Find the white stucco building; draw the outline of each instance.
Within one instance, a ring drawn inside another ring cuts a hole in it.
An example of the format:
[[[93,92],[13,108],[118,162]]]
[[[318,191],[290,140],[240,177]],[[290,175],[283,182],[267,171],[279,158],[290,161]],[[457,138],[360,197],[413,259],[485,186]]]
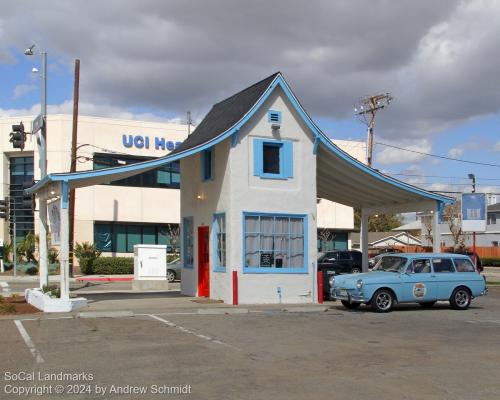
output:
[[[180,160],[181,179],[182,273],[181,291],[184,295],[208,297],[230,303],[308,303],[317,301],[317,240],[318,214],[317,199],[321,198],[361,209],[361,250],[363,254],[363,270],[368,268],[368,215],[377,213],[434,210],[436,225],[438,211],[443,204],[454,202],[451,198],[432,193],[389,177],[365,165],[336,146],[315,124],[294,95],[281,73],[276,73],[214,105],[192,134],[167,156],[137,164],[73,173],[50,174],[26,191],[61,204],[61,243],[67,243],[68,198],[70,189],[92,186],[137,175]],[[61,253],[61,268],[65,269],[67,262],[67,245]],[[165,205],[155,202],[152,206],[160,213]]]
[[[132,255],[134,244],[142,243],[153,244],[167,244],[170,252],[175,249],[170,244],[172,235],[178,234],[180,219],[180,168],[177,161],[150,172],[96,186],[84,187],[76,191],[75,214],[75,242],[92,242],[106,255]],[[78,120],[78,152],[77,171],[83,171],[131,164],[165,156],[188,137],[188,127],[184,124],[80,116]],[[38,232],[38,211],[22,206],[22,185],[39,180],[39,160],[35,137],[28,136],[23,151],[14,149],[9,141],[12,125],[24,122],[26,131],[30,130],[29,123],[35,116],[0,118],[0,152],[3,156],[0,165],[0,174],[3,184],[0,189],[0,199],[10,198],[12,207],[10,221],[0,220],[0,239],[5,243],[12,241],[13,215],[16,214],[18,241],[30,231]],[[72,116],[61,114],[48,116],[48,139],[47,143],[48,173],[64,172],[70,170],[71,148]],[[348,234],[353,228],[353,209],[324,199],[318,206],[319,227],[337,232],[337,241],[329,243],[330,246],[349,247]],[[354,157],[363,160],[365,156],[365,143],[340,140],[334,142],[344,148]]]

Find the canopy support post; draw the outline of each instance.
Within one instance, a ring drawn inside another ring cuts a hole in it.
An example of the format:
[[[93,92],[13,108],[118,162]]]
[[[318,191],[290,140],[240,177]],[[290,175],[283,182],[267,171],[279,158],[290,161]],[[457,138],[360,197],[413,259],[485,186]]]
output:
[[[60,231],[60,298],[67,300],[69,299],[69,214],[68,201],[69,191],[67,182],[61,182],[60,192],[61,194],[60,202],[61,200]]]
[[[441,205],[440,202],[436,202],[436,205],[433,210],[432,219],[432,228],[433,242],[432,240],[433,246],[433,253],[437,253],[441,252],[441,237],[439,229],[439,217]]]
[[[360,249],[362,253],[362,272],[368,272],[368,219],[369,215],[363,208],[361,211],[360,240]]]

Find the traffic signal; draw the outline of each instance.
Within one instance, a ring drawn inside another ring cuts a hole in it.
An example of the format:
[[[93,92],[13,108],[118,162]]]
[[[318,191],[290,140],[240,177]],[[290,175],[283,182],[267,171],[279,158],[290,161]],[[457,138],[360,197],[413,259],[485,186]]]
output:
[[[18,148],[22,150],[24,149],[25,145],[26,137],[26,133],[24,130],[24,125],[21,121],[19,125],[12,125],[12,132],[10,133],[11,139],[10,137],[10,141],[13,145],[13,148]]]
[[[8,207],[9,209],[8,199],[4,199],[6,200],[0,200],[0,218],[3,219],[7,220],[8,218]]]

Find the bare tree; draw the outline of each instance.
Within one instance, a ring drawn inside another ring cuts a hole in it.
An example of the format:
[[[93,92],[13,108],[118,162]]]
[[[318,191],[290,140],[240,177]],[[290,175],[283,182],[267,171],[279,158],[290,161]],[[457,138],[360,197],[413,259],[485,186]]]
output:
[[[180,225],[176,224],[168,224],[167,226],[169,237],[170,235],[170,243],[173,253],[177,253],[179,243],[180,239]]]
[[[465,249],[465,236],[462,230],[461,216],[460,211],[462,206],[458,203],[445,207],[443,214],[443,220],[447,223],[452,237],[454,250],[456,251]]]
[[[319,228],[317,234],[317,238],[320,242],[320,244],[321,246],[323,242],[327,242],[335,239],[335,234],[330,230],[326,228]]]
[[[423,236],[426,240],[426,246],[428,241],[432,247],[433,243],[433,223],[432,219],[426,216],[421,219]]]

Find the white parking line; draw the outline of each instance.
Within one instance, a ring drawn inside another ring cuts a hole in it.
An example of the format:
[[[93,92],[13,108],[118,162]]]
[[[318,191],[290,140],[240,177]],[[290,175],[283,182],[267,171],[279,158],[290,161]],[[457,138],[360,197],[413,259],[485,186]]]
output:
[[[44,361],[40,353],[36,348],[34,344],[26,330],[20,320],[15,320],[16,327],[17,327],[23,339],[37,363],[43,363]]]
[[[9,286],[7,282],[3,281],[0,281],[0,287],[4,288],[8,288],[8,286]]]
[[[240,351],[242,350],[232,345],[225,343],[221,341],[205,335],[199,334],[186,328],[164,319],[152,314],[148,314],[146,315],[163,323],[170,327],[173,327],[185,333],[193,335],[201,339],[232,348],[236,350]]]

